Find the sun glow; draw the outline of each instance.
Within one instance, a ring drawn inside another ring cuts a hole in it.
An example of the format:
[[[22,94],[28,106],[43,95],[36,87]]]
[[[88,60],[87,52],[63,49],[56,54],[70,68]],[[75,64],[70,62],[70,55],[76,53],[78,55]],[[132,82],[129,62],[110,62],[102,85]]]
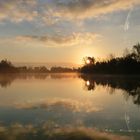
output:
[[[88,64],[90,64],[91,63],[89,59],[87,59],[86,62]]]

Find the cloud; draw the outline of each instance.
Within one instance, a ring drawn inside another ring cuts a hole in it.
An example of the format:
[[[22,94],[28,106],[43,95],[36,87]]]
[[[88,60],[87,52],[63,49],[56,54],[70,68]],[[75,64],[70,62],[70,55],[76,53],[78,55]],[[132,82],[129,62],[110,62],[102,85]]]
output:
[[[54,24],[62,20],[72,20],[74,21],[75,19],[82,20],[89,18],[99,17],[106,14],[121,10],[125,10],[140,3],[140,1],[138,0],[66,0],[53,0],[51,1],[47,0],[43,2],[36,0],[1,0],[0,3],[0,19],[1,21],[8,20],[15,22],[29,21],[38,20],[42,23],[45,24]]]
[[[25,46],[35,45],[35,46],[39,45],[47,47],[67,47],[79,45],[90,45],[94,43],[95,41],[99,41],[102,37],[101,35],[94,33],[84,32],[86,33],[82,33],[78,32],[80,33],[74,33],[67,35],[48,35],[48,34],[44,36],[29,36],[31,35],[23,36],[19,36],[8,38],[1,38],[0,41],[1,44],[7,43],[15,44],[16,46],[20,45]]]
[[[36,16],[37,18],[37,11],[34,10],[36,9],[34,9],[36,5],[37,4],[35,0],[1,0],[0,3],[0,19],[1,21],[5,20],[9,20],[13,22],[20,22],[25,20],[28,21],[32,21]]]
[[[49,10],[47,11],[51,14],[50,15],[54,16],[58,18],[73,19],[84,19],[96,17],[113,12],[121,10],[125,10],[129,8],[134,5],[139,4],[140,2],[139,0],[70,0],[66,1],[58,0],[52,0],[52,2],[49,6]],[[47,6],[48,8],[48,5]]]
[[[32,36],[31,38],[36,40],[36,39],[42,42],[54,45],[69,46],[84,44],[89,44],[93,43],[96,39],[102,37],[98,34],[92,33],[87,32],[85,33],[75,33],[68,35],[61,36],[63,35],[47,36],[49,35],[38,37],[34,36],[34,37]]]

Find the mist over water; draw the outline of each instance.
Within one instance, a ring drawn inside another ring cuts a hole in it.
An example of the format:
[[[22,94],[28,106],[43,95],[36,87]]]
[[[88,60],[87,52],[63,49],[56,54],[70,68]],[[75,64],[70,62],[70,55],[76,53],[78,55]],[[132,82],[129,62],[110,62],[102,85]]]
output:
[[[68,67],[72,68],[75,67],[76,68],[80,66],[80,64],[71,63],[61,62],[50,62],[52,63],[46,62],[47,63],[43,62],[45,63],[37,62],[39,63],[29,62],[31,63],[23,62],[14,62],[13,64],[18,67],[22,66],[33,67],[44,66],[50,69],[51,67],[56,66]]]

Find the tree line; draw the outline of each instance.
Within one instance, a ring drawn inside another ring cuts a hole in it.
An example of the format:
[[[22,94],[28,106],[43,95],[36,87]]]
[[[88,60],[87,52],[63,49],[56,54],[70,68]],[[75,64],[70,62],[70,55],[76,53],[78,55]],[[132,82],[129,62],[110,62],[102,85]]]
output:
[[[60,67],[61,66],[56,67],[58,66],[51,67],[51,69],[49,69],[44,66],[34,67],[30,67],[24,66],[18,67],[14,66],[11,62],[6,59],[5,60],[1,60],[0,65],[0,73],[51,73],[49,72],[54,73],[61,73],[70,72],[74,72],[78,71],[74,68]]]
[[[77,72],[89,74],[140,74],[140,45],[139,43],[133,46],[131,51],[125,51],[125,55],[120,57],[113,57],[113,54],[109,60],[99,61],[98,61],[93,57],[86,57],[82,60],[84,60],[84,64],[82,67],[75,69],[77,68],[70,68],[58,66],[52,67],[49,69],[44,66],[36,67],[30,67],[24,66],[18,67],[14,66],[11,62],[6,59],[5,60],[1,60],[0,65],[0,73],[50,73],[48,72],[56,73],[75,72]]]
[[[80,70],[81,73],[87,73],[104,74],[140,74],[140,45],[139,43],[135,45],[134,45],[131,51],[125,51],[125,55],[120,57],[114,57],[112,56],[109,60],[101,61],[96,61],[94,57],[88,57],[84,58],[84,66],[81,67]]]

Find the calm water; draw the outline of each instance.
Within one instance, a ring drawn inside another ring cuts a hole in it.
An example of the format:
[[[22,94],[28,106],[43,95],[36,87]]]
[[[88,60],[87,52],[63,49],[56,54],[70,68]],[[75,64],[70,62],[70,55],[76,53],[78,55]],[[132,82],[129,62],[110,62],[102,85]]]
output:
[[[91,132],[98,133],[95,135],[102,135],[110,139],[134,139],[139,140],[140,138],[140,77],[134,76],[94,76],[88,75],[88,76],[72,74],[57,74],[39,75],[1,75],[0,78],[0,139],[7,140],[29,140],[27,139],[36,140],[44,140],[48,138],[52,139],[53,132],[56,134],[67,131],[74,131],[81,130],[87,132]],[[114,134],[119,136],[114,137]],[[121,137],[126,136],[128,137]]]

